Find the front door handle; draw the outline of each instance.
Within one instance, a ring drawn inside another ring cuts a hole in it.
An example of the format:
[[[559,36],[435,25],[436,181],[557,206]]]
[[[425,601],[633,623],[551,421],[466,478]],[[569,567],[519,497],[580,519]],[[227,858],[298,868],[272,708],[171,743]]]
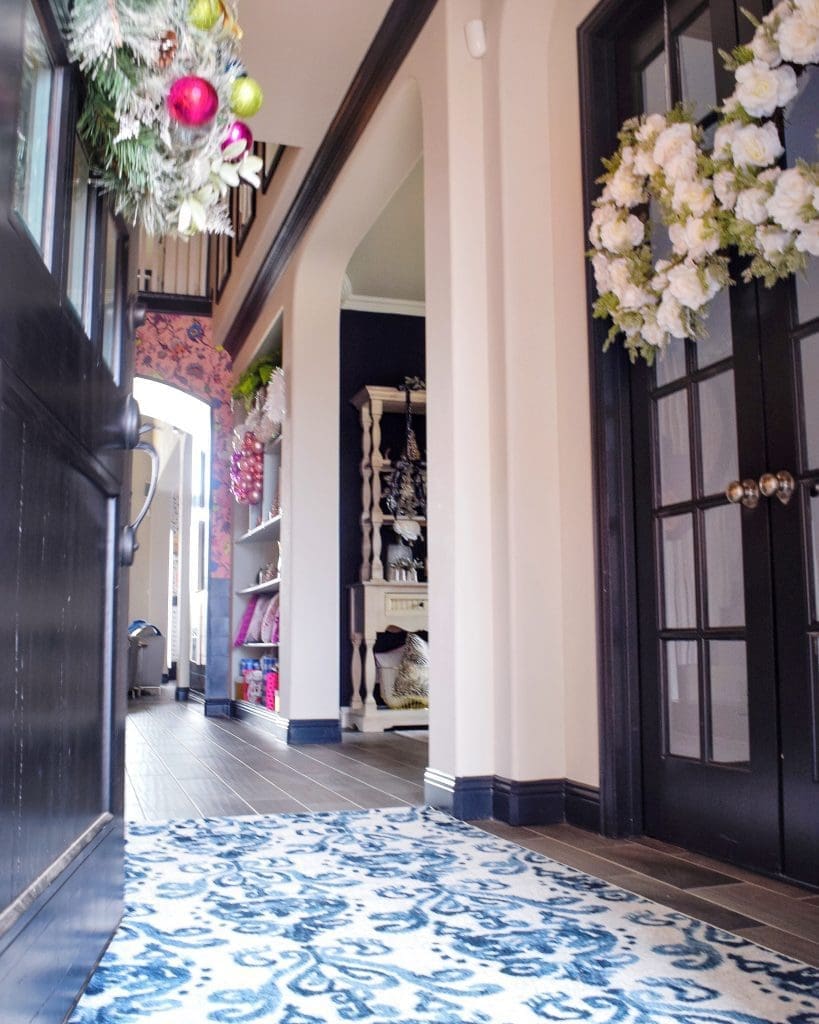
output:
[[[137,532],[150,507],[156,492],[159,473],[159,456],[152,444],[146,441],[139,441],[133,447],[133,451],[143,451],[150,457],[152,465],[150,482],[147,495],[141,509],[134,522],[124,527],[121,534],[119,551],[120,563],[121,567],[127,567],[133,564],[135,554],[138,548]]]
[[[796,488],[796,482],[791,474],[786,470],[782,470],[775,473],[764,473],[759,480],[759,490],[767,498],[774,496],[785,506],[789,503]]]
[[[758,505],[760,496],[760,490],[759,486],[755,480],[749,478],[742,481],[735,480],[728,484],[725,491],[725,494],[728,500],[733,503],[741,503],[744,507],[752,509]]]

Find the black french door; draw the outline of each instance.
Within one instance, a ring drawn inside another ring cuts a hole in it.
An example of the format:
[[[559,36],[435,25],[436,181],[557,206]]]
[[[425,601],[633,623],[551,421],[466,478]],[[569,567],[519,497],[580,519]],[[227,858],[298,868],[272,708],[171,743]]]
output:
[[[638,367],[631,377],[639,635],[640,706],[644,829],[646,834],[758,869],[819,885],[819,409],[819,271],[814,260],[808,278],[774,287],[739,284],[715,298],[709,322],[710,338],[697,343],[675,340],[654,368]],[[713,106],[733,90],[718,53],[749,39],[754,31],[732,0],[670,0],[666,5],[642,4],[617,52],[621,114],[662,111],[681,99],[694,105],[707,136],[714,123]],[[819,79],[812,68],[800,78],[800,91],[783,116],[787,161],[815,160]],[[760,2],[749,5],[759,17],[766,11]],[[738,260],[731,273],[739,283],[742,267]]]
[[[65,1018],[120,918],[123,880],[122,804],[125,685],[123,670],[126,605],[120,570],[119,546],[128,494],[130,456],[122,450],[137,441],[125,347],[127,236],[89,184],[89,161],[75,133],[78,82],[68,63],[61,31],[68,5],[61,0],[11,0],[3,5],[0,71],[0,502],[0,986],[3,1022],[53,1024]]]

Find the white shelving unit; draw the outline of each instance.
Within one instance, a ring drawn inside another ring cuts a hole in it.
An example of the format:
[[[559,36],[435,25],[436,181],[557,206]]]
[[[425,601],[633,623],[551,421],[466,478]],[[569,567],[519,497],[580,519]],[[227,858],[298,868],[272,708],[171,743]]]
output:
[[[255,582],[260,571],[271,563],[278,564],[280,557],[279,546],[282,516],[279,504],[279,487],[282,445],[280,436],[265,447],[262,500],[258,506],[234,505],[233,570],[234,593],[232,612],[232,626],[234,637],[252,595],[268,595],[278,592],[281,584],[281,576],[259,583]],[[279,643],[251,642],[232,648],[231,669],[231,696],[235,697],[234,684],[238,680],[240,661],[244,658],[271,655],[278,658]],[[274,714],[261,705],[237,699],[236,704],[252,709],[254,713]]]
[[[350,619],[352,702],[343,717],[344,722],[365,732],[380,731],[397,726],[416,726],[428,724],[428,709],[401,709],[379,708],[374,697],[376,674],[374,647],[377,634],[394,625],[409,632],[428,629],[428,589],[426,583],[386,581],[383,555],[385,528],[395,523],[395,517],[383,512],[383,476],[392,469],[392,462],[384,457],[382,449],[382,419],[385,414],[405,414],[406,393],[396,388],[366,385],[351,402],[359,411],[362,434],[361,548],[360,582],[349,587]],[[427,393],[417,390],[411,395],[413,415],[425,415]],[[422,529],[426,531],[426,519],[419,519]]]

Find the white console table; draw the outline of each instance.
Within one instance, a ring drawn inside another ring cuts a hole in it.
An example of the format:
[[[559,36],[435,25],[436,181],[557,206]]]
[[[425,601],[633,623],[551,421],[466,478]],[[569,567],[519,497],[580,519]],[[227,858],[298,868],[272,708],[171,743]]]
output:
[[[400,709],[378,708],[373,695],[376,677],[376,666],[373,648],[377,633],[384,632],[392,625],[411,632],[428,629],[428,592],[426,583],[396,583],[381,581],[373,581],[352,585],[349,589],[352,654],[351,673],[353,692],[348,722],[363,732],[383,731],[394,726],[420,726],[428,724],[428,709]]]

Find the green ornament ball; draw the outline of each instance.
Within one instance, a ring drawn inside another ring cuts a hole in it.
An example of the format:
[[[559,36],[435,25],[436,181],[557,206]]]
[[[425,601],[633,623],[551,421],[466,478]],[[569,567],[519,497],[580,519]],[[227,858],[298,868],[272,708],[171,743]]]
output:
[[[233,113],[240,117],[250,117],[257,113],[262,106],[263,98],[263,92],[258,82],[253,78],[245,76],[236,79],[231,88],[230,107]]]
[[[203,31],[208,31],[214,28],[222,14],[222,6],[219,0],[192,0],[188,13],[188,19],[191,25]]]

